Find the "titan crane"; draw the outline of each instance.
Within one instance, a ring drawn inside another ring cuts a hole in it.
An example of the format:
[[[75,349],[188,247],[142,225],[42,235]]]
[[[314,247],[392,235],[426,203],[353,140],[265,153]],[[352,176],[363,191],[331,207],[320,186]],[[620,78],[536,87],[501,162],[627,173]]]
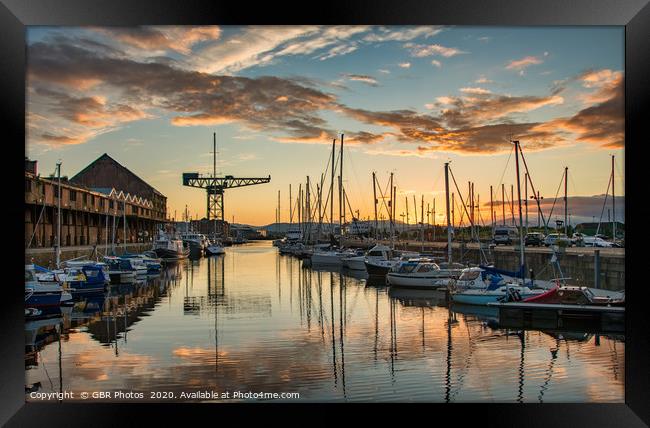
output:
[[[184,186],[206,189],[207,197],[207,217],[208,221],[212,218],[221,220],[223,222],[225,221],[224,212],[224,191],[227,189],[269,183],[271,178],[270,176],[263,178],[237,178],[230,175],[223,177],[217,177],[216,170],[216,132],[213,135],[213,175],[201,175],[198,173],[183,173],[182,178]]]

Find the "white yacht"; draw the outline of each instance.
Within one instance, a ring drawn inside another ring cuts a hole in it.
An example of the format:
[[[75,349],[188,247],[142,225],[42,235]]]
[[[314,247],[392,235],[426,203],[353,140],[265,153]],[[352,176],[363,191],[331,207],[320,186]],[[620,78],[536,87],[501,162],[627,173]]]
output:
[[[379,244],[373,247],[364,255],[350,256],[343,259],[345,266],[352,270],[366,271],[366,260],[376,261],[381,260],[388,260],[392,258],[392,250],[387,246]]]
[[[387,283],[393,286],[397,286],[419,288],[431,288],[446,287],[452,279],[458,279],[462,272],[463,266],[458,264],[450,265],[446,264],[443,266],[436,264],[433,259],[425,258],[418,258],[406,261],[397,265],[390,270],[387,275]]]

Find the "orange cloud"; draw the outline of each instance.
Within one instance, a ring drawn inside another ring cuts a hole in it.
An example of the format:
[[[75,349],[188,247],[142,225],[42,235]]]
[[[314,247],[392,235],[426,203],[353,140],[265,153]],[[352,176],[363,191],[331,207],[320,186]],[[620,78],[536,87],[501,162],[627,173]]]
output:
[[[511,70],[521,70],[530,66],[533,65],[541,64],[543,61],[538,58],[534,56],[528,56],[518,60],[513,60],[508,63],[505,68]]]

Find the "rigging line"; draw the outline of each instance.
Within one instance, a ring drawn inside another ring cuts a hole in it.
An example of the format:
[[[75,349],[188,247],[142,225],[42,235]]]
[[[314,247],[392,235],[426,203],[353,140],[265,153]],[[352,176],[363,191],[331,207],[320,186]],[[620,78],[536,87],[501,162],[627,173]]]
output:
[[[388,180],[385,188],[383,192],[382,192],[381,188],[377,179],[375,178],[382,197],[382,201],[386,210],[389,220],[392,219],[392,211],[388,206],[386,202],[386,198],[388,197],[384,196],[390,191],[391,195],[388,199],[392,201],[392,194],[392,189],[389,189],[390,185],[390,177]]]
[[[392,213],[392,211],[388,206],[386,202],[386,197],[380,186],[378,186],[383,204],[386,209],[386,212],[388,216],[388,220],[392,222],[393,221],[394,221]],[[390,184],[390,179],[387,184],[387,188]],[[381,206],[380,208],[380,214],[381,212]],[[375,179],[376,181],[376,176]],[[391,191],[392,193],[392,188]]]
[[[363,209],[367,212],[367,206],[365,202],[366,200],[365,198],[361,198],[357,192],[360,187],[360,181],[357,174],[352,161],[351,162],[352,156],[348,147],[347,146],[343,149],[347,152],[346,160],[347,158],[347,163],[352,170],[354,179],[356,183],[355,194],[356,199],[362,201],[361,205]],[[347,196],[347,191],[346,194]]]
[[[511,151],[510,149],[509,155],[507,160],[498,185],[496,186],[499,187],[503,183],[503,179],[507,170],[507,168],[508,166],[514,150],[514,146],[512,146]]]
[[[473,227],[474,225],[470,216],[468,212],[467,213],[467,208],[464,201],[462,197],[462,195],[459,189],[451,168],[448,168],[454,182],[454,184],[459,194],[459,198],[460,198],[464,209],[467,214],[468,218],[468,220]]]
[[[603,216],[605,207],[606,206],[609,193],[609,191],[612,181],[612,177],[610,173],[610,180],[608,181],[608,185],[607,189],[603,203],[603,207],[602,207],[600,216],[597,228],[596,234],[599,234],[600,225],[602,221]]]
[[[528,180],[530,184],[533,195],[536,196],[537,194],[535,190],[531,175],[528,168],[523,151],[520,144],[519,149],[519,154],[520,154],[527,174]],[[543,210],[542,210],[540,201],[536,198],[535,198],[539,213],[543,224],[547,227],[548,224],[544,217]]]
[[[554,207],[555,207],[558,195],[565,177],[565,173],[563,173],[562,176],[560,183],[556,192],[555,198],[548,217],[546,225],[548,225],[548,223],[550,220],[553,213]]]

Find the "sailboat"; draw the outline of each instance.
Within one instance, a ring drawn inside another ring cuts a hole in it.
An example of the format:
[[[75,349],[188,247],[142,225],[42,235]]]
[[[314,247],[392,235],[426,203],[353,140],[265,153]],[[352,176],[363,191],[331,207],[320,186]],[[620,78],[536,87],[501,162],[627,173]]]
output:
[[[491,283],[487,288],[476,288],[458,289],[453,287],[453,283],[451,284],[450,297],[453,302],[474,305],[484,305],[489,303],[515,300],[520,300],[543,294],[547,290],[540,288],[529,288],[525,283],[525,278],[523,274],[520,282]],[[516,174],[519,205],[520,272],[524,272],[525,266],[523,223],[523,219],[521,203],[521,194],[519,170],[519,141],[513,141],[515,148],[515,156]],[[447,190],[447,210],[449,214],[448,191],[448,176],[449,164],[445,162],[445,178]],[[450,236],[448,232],[448,239],[449,249],[448,258],[451,259],[451,247]]]

